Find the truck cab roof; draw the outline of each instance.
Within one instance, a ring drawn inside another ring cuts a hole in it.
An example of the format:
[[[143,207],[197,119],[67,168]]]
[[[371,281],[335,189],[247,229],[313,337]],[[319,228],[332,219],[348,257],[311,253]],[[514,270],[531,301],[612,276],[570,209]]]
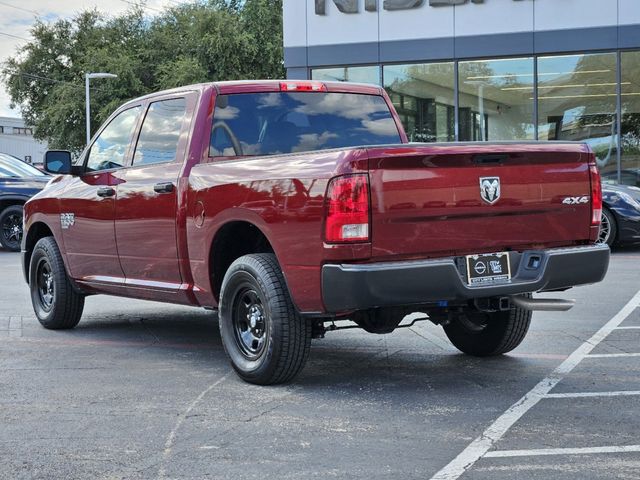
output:
[[[214,89],[217,94],[234,94],[249,93],[291,91],[297,91],[293,86],[296,86],[302,89],[312,85],[319,85],[323,86],[321,91],[341,93],[351,93],[375,95],[380,95],[384,90],[380,87],[372,84],[356,83],[311,81],[307,80],[239,80],[235,81],[225,81],[193,84],[151,93],[131,100],[122,106],[125,106],[147,100],[152,98],[169,94],[191,91],[205,91],[209,89]],[[282,84],[290,86],[288,89],[283,89]]]

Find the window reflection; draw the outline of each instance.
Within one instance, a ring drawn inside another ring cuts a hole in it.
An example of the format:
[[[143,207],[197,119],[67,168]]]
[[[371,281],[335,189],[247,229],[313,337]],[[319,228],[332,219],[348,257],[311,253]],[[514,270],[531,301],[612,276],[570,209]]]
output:
[[[536,137],[533,123],[534,93],[534,66],[532,57],[515,59],[468,61],[459,63],[459,140],[466,141],[528,140]]]
[[[622,83],[621,88],[622,115],[621,120],[621,143],[622,151],[620,177],[620,183],[640,186],[640,51],[621,53],[621,79]]]
[[[617,175],[616,94],[617,87],[616,74],[616,53],[543,57],[538,58],[538,113],[539,140],[567,140],[587,142],[595,152],[602,175],[606,178]]]
[[[440,142],[453,141],[455,137],[454,67],[454,63],[434,63],[430,64],[404,65],[384,66],[384,85],[397,111],[404,126],[410,141],[421,142]]]
[[[151,103],[142,125],[134,157],[133,164],[138,165],[171,162],[175,160],[180,133],[185,113],[186,103],[184,98],[179,98]]]
[[[124,166],[125,156],[135,127],[138,115],[141,107],[137,106],[124,111],[114,118],[100,134],[91,147],[86,166],[86,171],[94,171],[118,168]]]
[[[360,66],[358,67],[344,67],[321,69],[314,69],[312,72],[312,79],[322,81],[339,81],[344,82],[367,83],[378,85],[381,83],[380,76],[380,66]]]

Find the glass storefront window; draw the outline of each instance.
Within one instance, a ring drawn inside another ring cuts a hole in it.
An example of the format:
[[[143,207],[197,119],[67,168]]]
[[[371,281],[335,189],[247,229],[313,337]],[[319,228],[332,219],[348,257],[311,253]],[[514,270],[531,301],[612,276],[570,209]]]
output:
[[[603,54],[571,55],[548,57],[539,57],[538,62],[538,127],[540,140],[561,140],[586,141],[594,151],[604,179],[616,180],[617,174],[617,150],[616,115],[617,91],[616,68],[617,61],[615,52]]]
[[[512,59],[465,61],[459,63],[459,140],[466,141],[530,140],[535,138],[534,115],[534,68],[533,57]]]
[[[354,66],[311,70],[313,80],[363,82],[383,85],[396,109],[411,142],[450,142],[456,140],[456,128],[459,141],[533,140],[581,141],[588,143],[595,153],[604,181],[640,186],[640,51],[615,52],[458,61],[458,91],[455,84],[455,62],[374,66]],[[617,81],[618,54],[620,58],[621,85]],[[620,88],[621,112],[617,110],[618,88]],[[536,88],[538,117],[534,119]],[[456,127],[456,94],[458,105],[458,123]],[[537,61],[537,80],[534,74]]]
[[[312,70],[312,80],[329,81],[339,81],[346,82],[367,83],[381,85],[380,66],[359,66],[357,67],[344,67],[321,69],[316,69]]]
[[[454,63],[450,63],[442,63],[384,66],[384,85],[400,117],[410,141],[417,142],[443,142],[455,140]]]
[[[621,119],[621,160],[620,183],[631,185],[640,186],[640,51],[621,52],[621,102],[622,106]]]

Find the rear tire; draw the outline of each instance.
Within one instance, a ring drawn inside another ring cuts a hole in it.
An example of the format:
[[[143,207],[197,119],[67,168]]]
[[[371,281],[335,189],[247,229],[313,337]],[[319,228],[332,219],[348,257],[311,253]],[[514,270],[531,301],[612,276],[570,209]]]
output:
[[[311,323],[300,317],[293,306],[280,266],[273,254],[251,254],[239,258],[233,262],[226,273],[222,284],[219,309],[219,324],[223,345],[234,369],[242,379],[250,383],[264,385],[283,383],[291,380],[300,372],[308,358],[312,334]]]
[[[39,240],[36,244],[30,261],[29,280],[32,302],[35,314],[42,325],[48,329],[72,329],[80,322],[83,310],[85,297],[76,291],[68,278],[60,251],[53,237],[46,237]]]
[[[512,305],[511,310],[488,313],[470,309],[444,327],[445,333],[454,346],[464,353],[480,357],[501,355],[518,347],[524,339],[528,331],[532,316],[532,312]]]
[[[13,205],[4,209],[0,214],[0,244],[7,250],[16,252],[20,251],[23,232],[23,205]]]

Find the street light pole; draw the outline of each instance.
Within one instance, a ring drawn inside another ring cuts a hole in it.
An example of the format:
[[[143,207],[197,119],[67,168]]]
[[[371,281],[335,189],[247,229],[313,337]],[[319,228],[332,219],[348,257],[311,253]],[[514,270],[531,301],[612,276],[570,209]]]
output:
[[[90,118],[90,79],[99,78],[117,78],[117,75],[108,73],[85,73],[85,92],[86,114],[86,144],[88,145],[91,139]]]

